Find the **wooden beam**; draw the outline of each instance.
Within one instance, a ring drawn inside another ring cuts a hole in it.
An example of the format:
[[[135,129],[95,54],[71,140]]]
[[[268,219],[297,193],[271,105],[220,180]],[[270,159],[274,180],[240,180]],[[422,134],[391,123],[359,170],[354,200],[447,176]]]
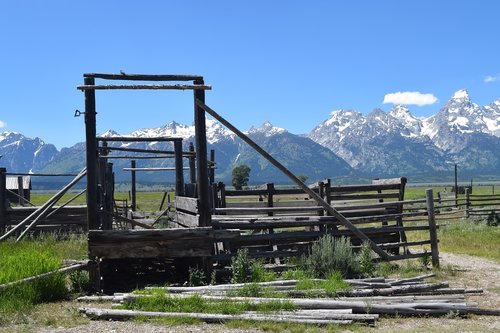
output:
[[[85,85],[77,86],[77,89],[82,91],[93,90],[211,90],[211,86],[207,85],[185,85],[177,84],[173,85],[155,84],[147,84],[145,85]]]
[[[120,136],[118,137],[97,137],[98,142],[99,141],[110,142],[157,142],[155,141],[162,142],[169,142],[182,141],[183,139],[184,138],[176,137],[128,137]]]
[[[136,160],[131,160],[131,186],[131,209],[132,211],[136,211]],[[127,171],[129,170],[124,170]]]
[[[373,251],[379,255],[383,259],[388,259],[389,255],[379,247],[369,238],[356,227],[340,213],[321,198],[317,193],[312,190],[297,177],[273,157],[242,132],[205,104],[203,100],[196,99],[196,105],[200,108],[204,110],[240,137],[244,141],[264,157],[301,188],[322,206],[323,206],[325,210],[335,217],[346,227],[350,230],[360,239],[370,245]]]
[[[187,75],[153,74],[154,75],[148,74],[117,74],[95,73],[85,73],[83,77],[96,78],[110,80],[119,80],[142,81],[191,81],[203,79],[203,77],[198,75]]]

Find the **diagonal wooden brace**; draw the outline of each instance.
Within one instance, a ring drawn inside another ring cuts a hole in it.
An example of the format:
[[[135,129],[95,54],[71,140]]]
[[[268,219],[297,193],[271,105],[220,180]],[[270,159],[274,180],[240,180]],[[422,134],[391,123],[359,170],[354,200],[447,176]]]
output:
[[[368,243],[373,251],[379,255],[382,259],[387,260],[390,256],[384,251],[346,218],[333,207],[331,206],[297,177],[278,161],[258,145],[246,135],[201,101],[198,98],[195,102],[197,106],[201,108],[237,135],[281,171],[317,202],[320,205],[328,212],[335,217],[347,228],[362,241]]]

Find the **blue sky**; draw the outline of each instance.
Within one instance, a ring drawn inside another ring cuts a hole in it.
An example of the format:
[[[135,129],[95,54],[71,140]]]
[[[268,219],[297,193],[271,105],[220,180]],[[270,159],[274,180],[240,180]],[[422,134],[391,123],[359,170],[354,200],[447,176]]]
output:
[[[365,114],[378,106],[388,111],[393,105],[383,103],[386,94],[401,92],[418,92],[431,97],[424,106],[409,105],[416,116],[428,116],[438,111],[456,90],[466,88],[474,101],[482,106],[500,98],[500,27],[498,20],[500,1],[490,0],[462,1],[257,1],[28,1],[0,0],[0,60],[2,77],[0,83],[0,131],[16,131],[31,137],[39,137],[59,148],[70,146],[84,139],[83,117],[73,118],[74,109],[84,110],[84,94],[76,90],[84,72],[170,74],[201,74],[214,90],[207,92],[206,103],[244,131],[267,120],[294,133],[307,133],[337,109],[355,109]],[[188,124],[193,120],[192,91],[97,91],[98,133],[112,128],[123,134],[145,127],[158,127],[172,120]]]

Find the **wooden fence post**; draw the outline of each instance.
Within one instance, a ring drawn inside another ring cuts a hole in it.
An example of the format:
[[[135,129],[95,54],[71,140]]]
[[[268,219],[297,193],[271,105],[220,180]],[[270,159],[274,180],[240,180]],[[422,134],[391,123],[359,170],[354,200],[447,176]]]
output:
[[[212,149],[210,151],[210,162],[211,162],[209,166],[209,174],[210,184],[213,184],[215,181],[215,151],[216,150]]]
[[[184,183],[183,164],[182,140],[177,140],[175,141],[174,141],[175,163],[176,186],[175,187],[176,196],[183,196],[184,194]]]
[[[470,192],[469,188],[465,188],[465,217],[468,218],[470,217]]]
[[[428,217],[429,229],[431,245],[432,264],[434,268],[439,268],[439,256],[438,245],[437,230],[434,212],[433,189],[426,189],[426,201]]]
[[[131,209],[132,211],[136,211],[136,171],[135,172],[136,166],[136,160],[131,160],[131,170],[132,168],[131,175]]]
[[[268,183],[266,184],[267,196],[267,207],[273,207],[274,205],[274,197],[273,199],[274,191],[274,183]],[[268,215],[269,216],[273,216],[274,214],[273,212],[269,212]]]
[[[205,110],[197,104],[197,101],[205,102],[205,92],[198,89],[194,91],[194,120],[195,126],[196,158],[197,188],[199,204],[199,226],[202,227],[211,225],[211,217],[210,200],[208,171],[207,150],[206,125]],[[204,83],[203,79],[198,79],[194,81],[194,85],[203,85]]]
[[[325,197],[325,185],[323,181],[319,181],[321,182],[318,182],[318,193],[320,197],[324,199]],[[318,215],[320,216],[324,216],[324,210],[320,210],[322,211],[318,211]]]
[[[19,202],[18,200],[19,206],[24,206],[24,193],[23,180],[23,176],[19,176],[17,177],[18,187],[18,192],[19,198],[18,196]]]
[[[196,183],[196,176],[195,157],[194,155],[195,151],[194,146],[192,142],[190,142],[189,145],[189,151],[192,155],[189,156],[189,160],[190,178],[190,183]]]
[[[7,218],[6,209],[7,198],[6,193],[6,168],[0,168],[0,236],[1,236],[5,233],[6,229],[7,222],[6,219]]]

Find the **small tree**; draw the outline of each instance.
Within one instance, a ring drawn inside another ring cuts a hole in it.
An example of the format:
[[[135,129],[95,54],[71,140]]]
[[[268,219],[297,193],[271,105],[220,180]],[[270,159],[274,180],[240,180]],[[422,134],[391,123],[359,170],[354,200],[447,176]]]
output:
[[[296,177],[304,183],[309,179],[309,176],[308,176],[304,174],[301,174]]]
[[[245,165],[241,165],[236,167],[232,170],[232,184],[235,188],[237,190],[241,190],[243,187],[248,185],[249,175],[251,170],[249,166]]]

